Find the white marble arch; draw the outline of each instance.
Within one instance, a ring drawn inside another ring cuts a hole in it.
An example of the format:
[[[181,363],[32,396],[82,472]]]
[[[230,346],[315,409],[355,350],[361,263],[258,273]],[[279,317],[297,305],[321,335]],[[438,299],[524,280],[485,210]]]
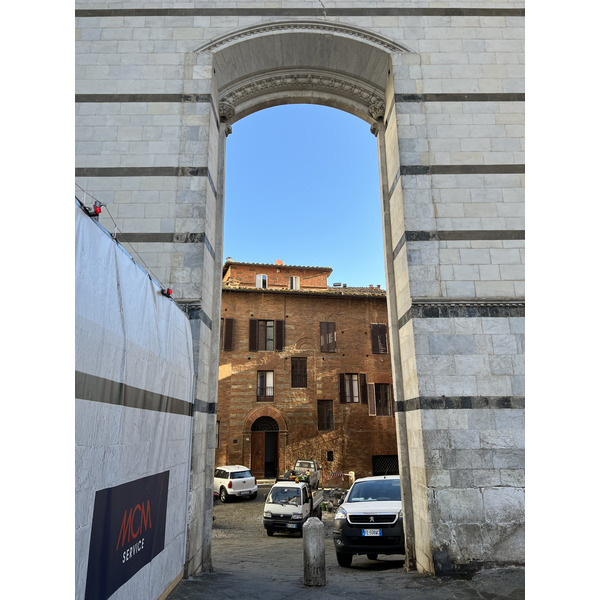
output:
[[[407,47],[374,33],[350,25],[331,23],[315,20],[299,20],[266,23],[231,32],[196,49],[197,53],[210,54],[219,100],[235,108],[235,112],[227,121],[232,123],[253,112],[275,105],[295,103],[316,103],[338,108],[373,123],[368,107],[384,101],[386,85],[391,66],[391,54],[411,52]]]

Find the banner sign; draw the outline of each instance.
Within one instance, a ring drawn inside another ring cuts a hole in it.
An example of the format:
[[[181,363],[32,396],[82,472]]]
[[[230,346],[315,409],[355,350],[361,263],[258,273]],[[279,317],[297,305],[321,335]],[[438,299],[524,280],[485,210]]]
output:
[[[164,549],[169,473],[166,471],[114,487],[97,491],[95,497],[88,564],[85,600],[106,600],[118,589]]]

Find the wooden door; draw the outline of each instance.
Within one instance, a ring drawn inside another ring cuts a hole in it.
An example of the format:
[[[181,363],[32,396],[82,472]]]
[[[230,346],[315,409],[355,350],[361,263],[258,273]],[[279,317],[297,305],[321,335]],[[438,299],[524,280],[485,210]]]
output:
[[[264,453],[265,471],[265,478],[276,478],[278,475],[278,443],[279,433],[275,431],[265,432],[265,449]]]
[[[264,478],[265,474],[265,432],[259,431],[251,433],[251,464],[250,466],[252,474],[257,478]]]

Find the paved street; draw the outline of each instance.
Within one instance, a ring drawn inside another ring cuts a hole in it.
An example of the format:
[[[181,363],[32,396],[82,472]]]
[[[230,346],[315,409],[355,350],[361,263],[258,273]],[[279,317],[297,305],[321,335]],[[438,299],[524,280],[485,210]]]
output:
[[[332,538],[333,513],[324,513],[326,561],[326,585],[322,587],[305,587],[303,581],[303,538],[280,533],[268,538],[262,524],[263,503],[269,486],[259,488],[258,498],[252,501],[244,500],[223,504],[217,501],[214,506],[213,544],[212,549],[213,571],[196,578],[182,581],[169,596],[167,600],[221,600],[225,599],[248,600],[318,599],[325,600],[357,598],[363,596],[372,600],[400,599],[409,600],[524,600],[524,569],[502,569],[480,572],[471,579],[440,578],[404,571],[402,557],[382,557],[376,561],[369,560],[364,556],[355,556],[350,570],[337,566]]]

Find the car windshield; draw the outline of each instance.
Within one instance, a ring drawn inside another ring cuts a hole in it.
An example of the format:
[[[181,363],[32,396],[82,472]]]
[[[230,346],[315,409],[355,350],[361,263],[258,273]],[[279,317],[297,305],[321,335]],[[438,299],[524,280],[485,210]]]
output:
[[[231,479],[237,479],[248,478],[252,476],[250,471],[249,470],[245,470],[245,471],[232,472],[231,475]]]
[[[298,461],[297,466],[300,468],[308,469],[312,468],[313,464],[311,462],[307,461]]]
[[[300,492],[299,488],[273,487],[270,492],[267,499],[267,503],[289,504],[298,506],[301,504],[300,499]]]
[[[344,502],[388,501],[386,500],[397,501],[401,500],[400,483],[399,479],[391,479],[387,480],[379,480],[356,482]]]

